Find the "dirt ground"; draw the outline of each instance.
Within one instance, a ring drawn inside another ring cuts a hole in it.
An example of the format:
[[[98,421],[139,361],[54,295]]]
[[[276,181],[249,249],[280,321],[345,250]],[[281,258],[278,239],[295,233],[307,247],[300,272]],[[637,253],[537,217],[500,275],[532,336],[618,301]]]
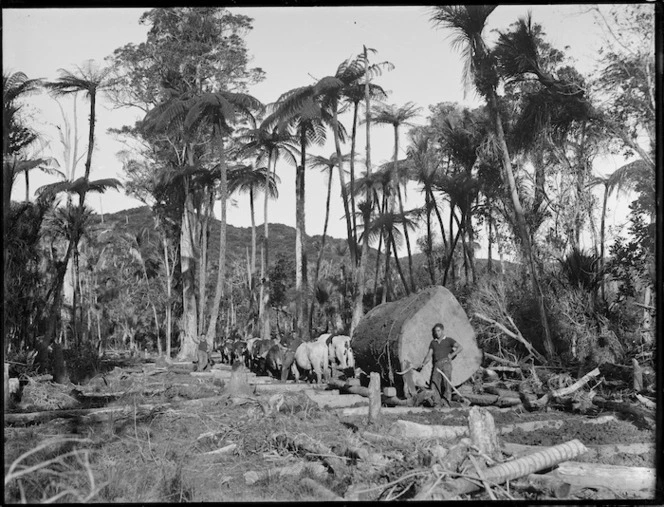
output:
[[[192,377],[186,370],[149,376],[133,375],[115,379],[112,390],[137,391],[114,399],[98,397],[87,405],[134,407],[129,413],[91,422],[84,417],[54,420],[27,426],[4,426],[5,478],[11,465],[25,452],[46,441],[52,441],[41,450],[20,460],[20,466],[35,466],[34,471],[9,482],[5,489],[5,503],[43,501],[62,495],[55,501],[134,502],[304,501],[321,499],[320,492],[302,478],[311,478],[331,492],[344,498],[373,500],[412,497],[419,484],[426,479],[438,445],[449,447],[453,442],[430,440],[377,441],[366,438],[365,432],[385,434],[397,419],[429,424],[466,425],[468,409],[438,410],[397,415],[383,414],[380,421],[369,426],[366,416],[342,416],[340,410],[322,409],[302,392],[284,392],[281,406],[267,415],[256,400],[266,402],[278,392],[232,397],[224,396],[226,385],[215,379]],[[540,420],[565,420],[561,429],[517,430],[501,437],[503,442],[550,447],[576,438],[586,445],[654,443],[655,432],[637,428],[632,422],[620,418],[598,425],[582,423],[589,417],[554,410],[546,412],[502,411],[492,412],[497,427],[513,423]],[[595,461],[615,465],[654,467],[654,450],[641,454],[617,454]],[[326,459],[348,447],[362,447],[381,459],[365,461],[348,457],[341,459],[342,466],[330,467]],[[331,455],[306,453],[289,445],[288,438],[303,436],[327,447]],[[606,498],[603,491],[586,492],[571,499]],[[189,407],[187,400],[210,398],[199,406]],[[484,491],[467,498],[489,499]],[[234,444],[228,453],[213,452]],[[294,476],[281,473],[296,466]],[[144,405],[158,407],[146,411]],[[63,438],[83,440],[64,442]],[[138,394],[139,389],[153,395]]]

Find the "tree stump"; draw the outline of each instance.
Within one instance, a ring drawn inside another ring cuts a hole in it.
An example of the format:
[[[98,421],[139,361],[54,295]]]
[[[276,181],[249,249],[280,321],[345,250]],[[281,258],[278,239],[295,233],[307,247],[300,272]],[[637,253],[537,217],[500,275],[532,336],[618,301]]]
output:
[[[371,372],[370,376],[369,391],[369,424],[377,423],[380,415],[381,401],[381,382],[380,375],[376,372]]]

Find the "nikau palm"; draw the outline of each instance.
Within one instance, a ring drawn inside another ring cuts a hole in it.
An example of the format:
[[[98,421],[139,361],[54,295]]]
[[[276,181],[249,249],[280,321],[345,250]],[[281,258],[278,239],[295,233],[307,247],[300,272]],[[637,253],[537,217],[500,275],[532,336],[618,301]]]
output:
[[[464,82],[469,85],[471,77],[476,90],[486,99],[493,122],[494,133],[500,145],[503,176],[509,187],[512,205],[517,223],[524,256],[528,264],[534,294],[538,302],[540,318],[544,333],[544,346],[548,356],[553,357],[555,353],[547,318],[543,295],[532,249],[530,233],[526,222],[513,171],[502,122],[497,91],[500,78],[498,71],[499,63],[486,45],[482,35],[488,17],[495,9],[496,5],[471,5],[469,6],[442,6],[434,7],[432,20],[436,25],[453,30],[456,36],[452,43],[453,47],[461,48],[465,57]],[[532,64],[515,70],[518,72],[535,72]]]
[[[188,111],[184,124],[187,129],[195,124],[201,122],[211,125],[218,144],[218,164],[219,170],[221,214],[220,219],[220,245],[217,284],[206,337],[210,351],[216,335],[216,327],[220,304],[224,291],[226,255],[226,211],[228,191],[227,168],[225,153],[224,140],[233,130],[232,124],[241,119],[248,119],[253,122],[254,118],[253,112],[261,110],[264,106],[251,95],[224,91],[220,91],[213,93],[207,93],[195,98]]]

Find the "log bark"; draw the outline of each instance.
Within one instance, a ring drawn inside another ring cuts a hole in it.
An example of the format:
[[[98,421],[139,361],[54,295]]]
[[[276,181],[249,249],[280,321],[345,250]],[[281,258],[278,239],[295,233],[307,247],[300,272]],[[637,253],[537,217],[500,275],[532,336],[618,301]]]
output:
[[[604,487],[614,491],[637,490],[648,490],[654,492],[656,484],[656,472],[654,468],[640,467],[631,467],[577,462],[566,460],[559,464],[557,468],[548,474],[573,486],[588,487]]]

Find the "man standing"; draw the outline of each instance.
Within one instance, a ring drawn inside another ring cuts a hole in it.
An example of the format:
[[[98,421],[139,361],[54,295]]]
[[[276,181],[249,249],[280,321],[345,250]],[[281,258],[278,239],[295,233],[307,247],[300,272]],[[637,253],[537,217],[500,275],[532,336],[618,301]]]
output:
[[[197,363],[195,371],[203,371],[207,370],[210,365],[209,359],[208,348],[208,344],[204,333],[201,333],[198,340],[197,357]]]
[[[445,336],[444,331],[444,327],[442,323],[436,323],[432,329],[432,334],[433,338],[431,342],[425,358],[420,366],[420,369],[433,358],[433,364],[430,385],[441,405],[441,397],[445,399],[448,405],[450,404],[452,391],[451,379],[452,375],[452,365],[451,361],[463,350],[462,346],[452,338]],[[447,379],[444,379],[441,370]]]

